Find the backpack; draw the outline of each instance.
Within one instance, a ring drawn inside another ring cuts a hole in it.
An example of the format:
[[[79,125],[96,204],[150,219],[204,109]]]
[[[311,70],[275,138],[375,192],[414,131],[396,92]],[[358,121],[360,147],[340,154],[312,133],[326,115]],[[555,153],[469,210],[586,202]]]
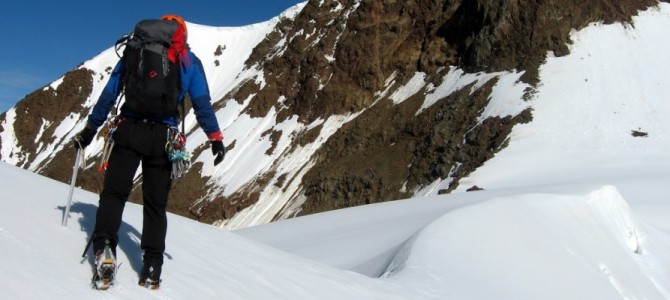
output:
[[[125,95],[125,102],[121,108],[122,111],[128,111],[146,116],[178,116],[178,104],[181,87],[181,75],[180,70],[182,57],[186,54],[184,32],[176,21],[149,19],[137,22],[133,32],[116,42],[117,56],[120,45],[126,45],[122,55],[125,60],[125,70],[122,76],[122,82]]]

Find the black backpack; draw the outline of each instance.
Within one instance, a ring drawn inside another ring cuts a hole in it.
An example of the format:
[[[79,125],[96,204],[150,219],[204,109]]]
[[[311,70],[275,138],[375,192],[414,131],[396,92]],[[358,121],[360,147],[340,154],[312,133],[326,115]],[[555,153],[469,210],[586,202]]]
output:
[[[173,43],[177,33],[178,22],[173,21],[149,19],[140,21],[135,27],[132,33],[121,38],[116,44],[117,52],[121,45],[126,45],[122,55],[125,60],[125,71],[122,76],[125,96],[125,102],[121,108],[122,111],[127,111],[146,116],[178,116],[178,103],[181,86],[180,70],[181,58],[170,60],[168,56],[168,51],[175,53],[182,53],[180,49],[170,49],[177,44],[184,45],[184,43]]]

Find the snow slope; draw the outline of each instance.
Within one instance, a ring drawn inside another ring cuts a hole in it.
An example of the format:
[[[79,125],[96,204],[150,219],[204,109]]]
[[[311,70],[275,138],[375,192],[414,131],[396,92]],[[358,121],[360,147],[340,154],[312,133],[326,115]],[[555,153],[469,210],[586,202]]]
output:
[[[660,164],[650,167],[648,176],[630,177],[641,165],[631,164],[621,168],[621,176],[591,173],[594,177],[609,178],[610,185],[601,186],[589,183],[545,186],[540,194],[532,188],[506,189],[430,197],[377,204],[308,216],[235,231],[228,231],[173,215],[169,216],[169,227],[162,290],[155,292],[136,286],[137,274],[141,266],[139,244],[141,228],[141,206],[127,204],[120,233],[118,284],[106,292],[91,290],[88,284],[92,270],[91,258],[79,258],[93,227],[97,195],[81,190],[75,192],[68,227],[60,226],[69,186],[1,162],[0,211],[0,299],[214,299],[620,299],[668,299],[670,295],[670,220],[657,217],[670,214],[669,202],[628,201],[622,191],[644,200],[668,193],[667,183],[670,178],[670,164]]]
[[[561,58],[550,57],[541,69],[541,86],[532,102],[534,121],[514,128],[509,146],[464,180],[456,194],[408,199],[329,212],[231,231],[170,215],[162,290],[148,291],[135,285],[141,266],[139,244],[141,228],[141,206],[128,203],[120,233],[118,285],[106,292],[90,290],[91,259],[79,257],[93,227],[97,195],[76,189],[67,228],[60,225],[69,186],[1,162],[0,171],[0,299],[430,299],[670,299],[670,160],[668,131],[670,66],[662,51],[670,46],[665,30],[670,27],[670,5],[662,4],[635,17],[633,26],[595,24],[573,34],[572,54]],[[503,115],[507,108],[504,101],[494,101],[488,111]],[[431,195],[450,179],[417,192]],[[483,187],[484,191],[463,192],[472,185]],[[632,136],[633,130],[648,134],[642,137]]]

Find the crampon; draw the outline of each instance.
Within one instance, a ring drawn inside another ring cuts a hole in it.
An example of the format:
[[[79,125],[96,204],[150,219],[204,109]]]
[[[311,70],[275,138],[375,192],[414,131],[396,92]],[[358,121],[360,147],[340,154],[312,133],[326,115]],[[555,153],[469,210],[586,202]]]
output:
[[[160,280],[156,281],[147,278],[145,279],[140,279],[138,283],[140,286],[153,290],[158,290],[160,286]]]
[[[96,255],[96,268],[91,283],[93,288],[99,290],[106,290],[110,288],[114,283],[114,278],[117,268],[116,261],[114,255],[109,247],[105,247],[105,250],[99,251]]]

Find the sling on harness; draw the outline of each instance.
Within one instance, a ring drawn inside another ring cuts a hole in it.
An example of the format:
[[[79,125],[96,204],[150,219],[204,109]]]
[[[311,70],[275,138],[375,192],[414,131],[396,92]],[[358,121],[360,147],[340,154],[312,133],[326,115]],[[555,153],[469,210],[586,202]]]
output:
[[[104,144],[101,158],[101,162],[97,170],[102,173],[106,171],[109,165],[108,161],[111,154],[112,149],[114,145],[113,134],[118,127],[120,123],[126,120],[115,115],[109,119],[108,126],[104,133]]]
[[[178,130],[180,129],[172,126],[168,128],[167,135],[167,141],[165,147],[168,157],[172,163],[171,179],[175,179],[183,176],[190,165],[190,154],[186,148],[186,136]]]

